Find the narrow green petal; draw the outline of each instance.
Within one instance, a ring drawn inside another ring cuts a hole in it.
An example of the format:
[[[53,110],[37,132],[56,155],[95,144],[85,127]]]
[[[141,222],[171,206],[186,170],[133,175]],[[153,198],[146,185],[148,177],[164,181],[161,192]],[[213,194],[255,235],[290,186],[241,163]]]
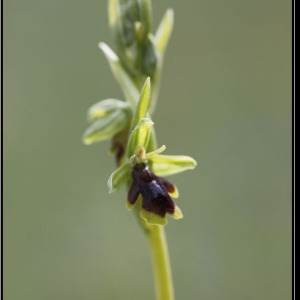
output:
[[[128,140],[127,153],[127,157],[129,158],[133,155],[135,150],[138,146],[142,146],[146,149],[151,133],[151,127],[152,127],[154,123],[149,119],[145,118],[142,118],[135,127],[133,131],[132,131]]]
[[[153,155],[149,160],[151,164],[152,171],[157,175],[160,176],[166,176],[175,174],[188,170],[194,169],[197,165],[196,161],[192,158],[188,156],[177,155]]]
[[[182,219],[183,217],[183,215],[179,207],[176,205],[175,208],[174,214],[170,214],[171,217],[177,220],[178,219]]]
[[[151,158],[151,156],[159,154],[163,152],[166,148],[165,144],[164,146],[163,144],[161,147],[151,152],[149,152],[146,154],[146,158]]]
[[[83,140],[84,144],[88,145],[111,138],[115,134],[122,130],[127,123],[127,115],[124,111],[118,110],[108,115],[94,121],[83,134]]]
[[[116,99],[105,99],[91,106],[88,111],[88,117],[89,121],[105,116],[119,109],[128,110],[129,106],[128,102],[126,102]]]
[[[109,193],[112,193],[120,189],[124,184],[128,182],[129,176],[130,165],[129,163],[125,163],[113,172],[109,178],[107,184],[109,189]]]
[[[164,217],[162,217],[158,215],[151,212],[147,211],[143,209],[141,209],[140,214],[143,219],[147,222],[151,224],[158,225],[165,225],[167,224],[167,220],[166,216]]]
[[[127,101],[128,101],[133,109],[136,107],[137,102],[139,98],[139,93],[134,83],[130,77],[127,73],[123,68],[120,62],[118,57],[107,44],[101,42],[98,47],[102,50],[108,61],[112,72],[117,82],[118,82],[122,89]]]
[[[156,46],[157,50],[160,55],[163,55],[173,29],[174,19],[174,13],[172,9],[168,9],[165,14],[159,26],[155,35]]]
[[[151,89],[150,84],[150,77],[148,77],[145,82],[140,95],[138,105],[135,112],[132,122],[131,128],[133,129],[139,122],[141,119],[146,117],[148,106],[149,106]]]

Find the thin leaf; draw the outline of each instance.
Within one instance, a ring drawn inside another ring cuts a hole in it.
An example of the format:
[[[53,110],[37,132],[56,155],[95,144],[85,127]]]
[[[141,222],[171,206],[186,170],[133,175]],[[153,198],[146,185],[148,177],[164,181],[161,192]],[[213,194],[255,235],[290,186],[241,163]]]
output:
[[[99,47],[103,52],[109,63],[112,72],[117,82],[118,82],[122,89],[126,99],[130,104],[133,109],[136,107],[137,102],[139,98],[139,93],[130,77],[124,69],[121,64],[118,57],[117,56],[108,45],[102,42],[100,44],[99,42]]]
[[[141,119],[146,117],[148,106],[149,106],[151,89],[150,82],[150,77],[148,77],[145,82],[140,95],[137,108],[133,118],[131,127],[132,129],[138,124]]]
[[[155,36],[155,40],[156,48],[158,52],[162,57],[163,55],[165,50],[172,32],[174,21],[174,13],[172,9],[168,9],[165,14],[156,32]]]

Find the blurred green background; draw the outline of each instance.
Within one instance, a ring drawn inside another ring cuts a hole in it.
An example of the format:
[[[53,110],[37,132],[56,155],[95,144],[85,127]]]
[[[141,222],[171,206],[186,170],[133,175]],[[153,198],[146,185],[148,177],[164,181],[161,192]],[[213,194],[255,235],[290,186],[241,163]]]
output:
[[[168,7],[175,9],[175,28],[166,54],[160,98],[154,118],[159,145],[166,144],[168,154],[188,154],[198,161],[197,169],[170,178],[178,187],[181,195],[177,202],[186,217],[180,221],[169,220],[167,232],[177,299],[224,300],[240,299],[273,300],[289,299],[291,295],[291,1],[277,0],[239,0],[165,1],[153,0],[154,28]],[[125,189],[109,196],[106,182],[114,167],[114,159],[107,154],[109,141],[88,147],[81,144],[81,136],[86,127],[86,111],[93,103],[109,97],[124,98],[111,74],[107,62],[97,46],[98,41],[111,42],[107,16],[107,1],[99,0],[4,0],[4,300],[101,299],[154,299],[152,272],[147,243],[132,214],[125,210]]]

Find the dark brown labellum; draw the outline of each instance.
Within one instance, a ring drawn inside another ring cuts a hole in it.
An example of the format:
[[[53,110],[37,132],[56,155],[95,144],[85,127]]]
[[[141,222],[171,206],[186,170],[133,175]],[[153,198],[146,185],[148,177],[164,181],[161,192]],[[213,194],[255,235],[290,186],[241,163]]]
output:
[[[151,212],[165,218],[166,213],[174,214],[175,209],[175,205],[168,192],[172,193],[175,189],[174,185],[166,179],[156,176],[149,168],[145,163],[141,163],[136,165],[132,168],[132,183],[128,193],[128,201],[133,205],[136,201],[140,193],[142,197],[142,208],[147,211]]]

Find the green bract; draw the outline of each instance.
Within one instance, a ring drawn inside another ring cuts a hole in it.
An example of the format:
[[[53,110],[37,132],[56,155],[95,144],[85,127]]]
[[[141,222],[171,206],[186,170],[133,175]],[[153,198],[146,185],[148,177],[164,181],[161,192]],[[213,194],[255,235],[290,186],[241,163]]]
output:
[[[157,59],[156,66],[155,74],[153,74],[152,79],[152,84],[153,86],[151,98],[151,102],[149,108],[149,112],[152,113],[155,109],[156,104],[158,96],[160,85],[160,79],[163,63],[164,54],[169,40],[173,29],[174,18],[174,14],[172,9],[168,9],[163,18],[154,36],[150,35],[149,36],[153,43]]]
[[[153,36],[149,34],[146,41],[145,42],[142,54],[141,67],[142,71],[149,76],[153,77],[155,75],[157,68],[158,61],[158,57],[156,47],[154,43],[153,42]]]
[[[113,172],[109,178],[107,183],[109,188],[109,194],[118,190],[125,184],[129,181],[129,176],[130,164],[128,163],[126,163],[124,164]]]
[[[138,104],[135,111],[132,122],[131,126],[132,130],[138,123],[141,119],[146,117],[149,104],[150,101],[151,91],[150,77],[148,77],[145,82],[142,89],[139,99]]]
[[[128,150],[127,155],[129,159],[133,154],[137,146],[143,146],[147,148],[148,143],[150,138],[151,131],[151,127],[152,127],[154,123],[149,119],[147,118],[142,118],[131,133],[129,137],[127,149]]]

